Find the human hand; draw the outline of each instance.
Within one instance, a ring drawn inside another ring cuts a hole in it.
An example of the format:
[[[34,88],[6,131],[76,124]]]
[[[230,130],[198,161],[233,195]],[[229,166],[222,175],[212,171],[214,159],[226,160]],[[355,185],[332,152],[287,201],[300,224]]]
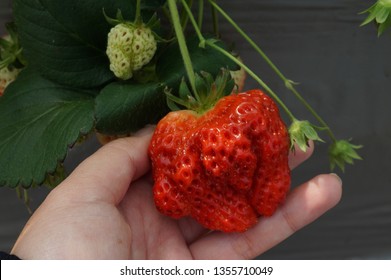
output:
[[[342,189],[342,184],[339,178],[333,174],[319,175],[290,192],[285,203],[271,217],[261,218],[258,224],[244,233],[232,233],[210,232],[190,218],[176,220],[162,215],[155,209],[151,189],[153,184],[147,152],[153,128],[146,128],[133,137],[120,139],[107,144],[86,160],[62,183],[52,191],[29,220],[14,246],[12,253],[23,259],[252,259],[279,243],[301,228],[315,220],[339,201]],[[290,156],[290,165],[293,169],[312,154],[312,146],[306,153],[298,152]]]

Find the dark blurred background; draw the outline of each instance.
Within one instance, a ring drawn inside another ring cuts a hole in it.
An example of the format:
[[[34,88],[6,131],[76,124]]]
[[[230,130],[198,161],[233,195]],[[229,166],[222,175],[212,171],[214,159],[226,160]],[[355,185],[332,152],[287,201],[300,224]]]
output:
[[[358,13],[369,7],[375,1],[331,0],[243,0],[239,1],[220,1],[222,6],[263,49],[287,77],[301,83],[297,88],[328,123],[339,138],[352,138],[353,143],[365,145],[360,153],[364,160],[346,168],[345,174],[338,171],[344,182],[344,192],[341,202],[333,209],[316,221],[258,258],[263,259],[391,259],[391,147],[391,68],[391,30],[378,39],[374,25],[359,27],[365,16]],[[243,60],[260,75],[281,96],[296,115],[301,118],[311,117],[262,60],[228,24],[221,24],[221,30],[225,40],[235,42]],[[17,199],[14,190],[0,188],[0,250],[9,251],[30,215],[22,202]],[[323,172],[329,172],[327,156],[327,145],[318,144],[312,158],[293,171],[293,187]],[[99,147],[95,138],[90,138],[87,143],[71,150],[66,161],[66,168],[70,171],[83,159]],[[0,34],[4,33],[3,23],[11,19],[11,0],[0,0]],[[31,191],[31,209],[35,209],[48,193],[42,188]],[[248,78],[246,89],[257,87],[256,83]]]

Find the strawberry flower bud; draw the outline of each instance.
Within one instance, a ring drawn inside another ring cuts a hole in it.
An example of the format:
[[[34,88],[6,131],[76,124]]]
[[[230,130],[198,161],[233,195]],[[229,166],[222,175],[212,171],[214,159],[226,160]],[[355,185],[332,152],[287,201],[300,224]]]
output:
[[[294,120],[290,127],[289,128],[289,133],[291,141],[291,149],[294,149],[294,145],[296,142],[296,144],[304,153],[309,145],[309,140],[318,141],[324,142],[323,141],[318,135],[315,128],[309,121],[305,120],[304,121]]]
[[[330,147],[329,150],[330,166],[332,170],[337,166],[344,172],[345,167],[345,163],[353,164],[353,160],[362,160],[362,159],[355,150],[362,148],[362,145],[355,145],[351,144],[348,140],[337,140],[339,141],[335,141]]]

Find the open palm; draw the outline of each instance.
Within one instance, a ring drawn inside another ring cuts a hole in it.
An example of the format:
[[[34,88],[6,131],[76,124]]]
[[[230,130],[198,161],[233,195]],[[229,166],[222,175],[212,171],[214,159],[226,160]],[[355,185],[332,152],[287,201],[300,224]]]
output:
[[[295,189],[289,194],[286,202],[272,217],[262,218],[257,225],[244,233],[231,233],[211,232],[202,227],[190,218],[175,220],[160,214],[154,206],[151,189],[153,184],[151,177],[147,149],[152,132],[151,128],[144,130],[134,137],[122,139],[109,143],[83,162],[61,185],[51,192],[26,225],[11,252],[23,259],[251,259],[271,248],[317,218],[339,201],[341,194],[341,182],[338,177],[332,174],[320,175]],[[312,148],[306,153],[297,153],[289,158],[292,169],[310,156]]]

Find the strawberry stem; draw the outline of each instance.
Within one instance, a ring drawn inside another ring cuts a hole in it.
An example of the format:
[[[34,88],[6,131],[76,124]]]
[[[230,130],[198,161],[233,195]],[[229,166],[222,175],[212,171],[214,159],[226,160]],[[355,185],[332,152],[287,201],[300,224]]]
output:
[[[136,5],[136,10],[135,19],[134,21],[135,25],[138,25],[142,23],[141,10],[141,0],[137,0]]]
[[[186,30],[188,22],[188,13],[186,11],[182,11],[181,15],[180,15],[182,30]],[[191,7],[193,6],[193,2],[195,1],[191,0],[187,0],[189,4],[187,4]]]
[[[330,138],[335,142],[336,138],[331,130],[327,124],[316,112],[312,107],[302,96],[294,87],[294,82],[286,78],[283,74],[278,68],[262,50],[238,25],[221,7],[216,4],[214,0],[208,0],[211,5],[228,21],[247,42],[259,53],[264,60],[272,69],[282,80],[288,89],[294,93],[294,94],[299,100],[316,119],[327,132]]]
[[[219,25],[218,14],[216,10],[212,5],[211,7],[211,11],[213,23],[213,31],[216,37],[216,38],[220,38],[219,27]]]
[[[282,108],[286,113],[290,119],[292,121],[293,121],[297,120],[295,116],[293,114],[288,108],[285,104],[271,88],[257,75],[248,67],[242,62],[233,55],[224,49],[218,46],[208,39],[205,44],[213,48],[229,58],[245,70],[255,81],[259,83]]]
[[[198,27],[201,31],[202,29],[203,18],[204,12],[204,0],[199,0],[198,13]]]
[[[241,67],[271,95],[283,109],[286,112],[291,121],[297,120],[292,113],[284,103],[272,89],[257,75],[247,66],[233,55],[229,52],[215,44],[215,40],[205,40],[205,39],[200,30],[190,9],[185,1],[186,0],[181,0],[184,8],[188,13],[189,18],[198,37],[200,41],[200,46],[203,47],[207,45],[213,48],[217,51],[226,56],[234,62]]]
[[[318,121],[323,127],[313,125],[307,121],[299,121],[278,96],[263,80],[241,61],[232,54],[216,44],[217,39],[205,39],[201,31],[200,26],[196,21],[189,6],[185,0],[181,0],[184,9],[200,41],[199,46],[203,48],[207,45],[224,55],[241,67],[257,82],[266,90],[269,94],[281,107],[286,113],[293,123],[289,129],[291,142],[291,148],[294,149],[294,144],[298,144],[299,148],[305,151],[308,144],[309,140],[322,141],[315,130],[326,130],[333,143],[330,147],[329,154],[331,166],[337,165],[344,171],[344,163],[352,164],[353,160],[362,159],[356,152],[361,146],[352,144],[348,141],[344,140],[337,140],[330,128],[326,123],[316,112],[294,87],[294,82],[286,78],[281,72],[259,47],[213,0],[208,0],[214,10],[223,15],[233,26],[255,49],[284,82],[286,87],[299,99],[309,111]],[[196,100],[201,100],[195,90],[193,89]],[[175,5],[175,0],[169,0],[168,4]],[[182,54],[184,60],[187,59],[185,51]],[[178,38],[180,44],[182,40]],[[175,18],[171,21],[175,22]],[[169,8],[174,10],[174,7]],[[193,70],[192,74],[195,75]]]
[[[187,47],[185,38],[183,30],[181,24],[178,9],[176,4],[176,0],[167,0],[168,5],[171,16],[172,22],[177,39],[180,50],[190,85],[193,92],[197,99],[199,99],[198,96],[195,84],[195,73],[192,64],[189,52]]]
[[[193,15],[189,6],[186,2],[185,0],[181,0],[184,10],[187,12],[188,16],[200,41],[200,45],[203,49],[205,46],[205,41],[206,41],[203,35],[202,34],[201,29],[199,25],[196,21]]]

